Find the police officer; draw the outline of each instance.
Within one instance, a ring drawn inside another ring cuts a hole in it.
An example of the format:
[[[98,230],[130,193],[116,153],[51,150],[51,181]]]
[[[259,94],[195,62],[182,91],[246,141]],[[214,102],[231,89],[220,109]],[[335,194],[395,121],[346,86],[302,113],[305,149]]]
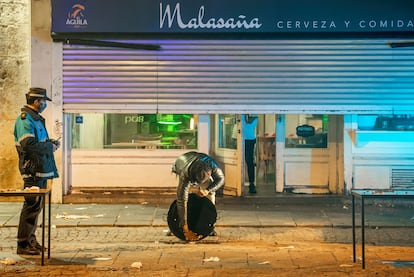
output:
[[[187,219],[187,208],[188,198],[190,191],[197,194],[200,197],[208,197],[213,204],[215,204],[215,192],[224,185],[224,176],[223,172],[212,158],[206,154],[193,151],[184,154],[178,157],[171,171],[179,176],[179,183],[177,189],[177,209],[179,225],[183,230],[184,235],[187,241],[194,241],[199,239],[198,235],[188,228]],[[214,232],[210,235],[215,235],[215,230]]]
[[[40,115],[45,109],[47,105],[46,101],[51,101],[44,88],[30,88],[26,96],[27,104],[21,110],[21,114],[16,118],[14,129],[14,135],[15,143],[19,159],[19,169],[24,182],[24,187],[39,187],[41,190],[47,188],[47,180],[58,177],[58,174],[54,158],[54,152],[58,149],[60,145],[59,141],[50,139],[45,126],[45,119]],[[41,212],[43,197],[26,196],[23,206],[21,211],[17,237],[18,241],[17,250],[17,254],[32,255],[39,255],[42,247],[37,241],[35,235],[37,224],[38,216]]]

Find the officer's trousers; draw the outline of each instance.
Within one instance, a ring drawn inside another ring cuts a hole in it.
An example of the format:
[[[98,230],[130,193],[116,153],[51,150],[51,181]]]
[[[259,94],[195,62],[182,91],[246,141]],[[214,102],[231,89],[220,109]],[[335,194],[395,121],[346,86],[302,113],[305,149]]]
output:
[[[18,229],[17,239],[19,244],[27,243],[35,236],[35,232],[37,227],[38,217],[41,211],[43,205],[44,197],[36,196],[25,196],[25,201],[21,211],[19,224]],[[32,177],[23,178],[24,182],[24,187],[38,186],[41,189],[45,189],[47,186],[47,179],[30,176]]]

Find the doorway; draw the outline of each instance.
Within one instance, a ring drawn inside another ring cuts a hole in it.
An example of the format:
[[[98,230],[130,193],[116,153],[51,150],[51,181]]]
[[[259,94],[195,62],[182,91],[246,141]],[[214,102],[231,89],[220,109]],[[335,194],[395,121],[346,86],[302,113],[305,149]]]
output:
[[[234,196],[249,195],[249,185],[247,169],[245,161],[245,143],[242,130],[245,128],[244,115],[238,114],[220,114],[212,116],[212,123],[212,148],[214,157],[223,169],[225,176],[225,185],[223,191],[223,195],[230,195]],[[276,185],[275,156],[276,145],[275,141],[276,135],[276,115],[268,114],[257,115],[258,121],[255,131],[258,141],[255,146],[254,151],[254,171],[256,187],[261,189],[257,191],[257,196],[263,195],[274,194]],[[271,160],[264,160],[259,150],[262,149],[261,138],[270,141],[268,149],[270,154]]]
[[[255,176],[256,194],[249,193],[249,183],[246,164],[244,157],[244,140],[242,130],[244,126],[242,115],[234,114],[215,115],[213,147],[215,157],[224,169],[226,184],[224,190],[224,195],[265,197],[281,193],[336,194],[343,192],[343,115],[307,114],[289,114],[285,115],[265,114],[259,114],[256,130],[255,161]]]
[[[255,168],[254,172],[256,193],[252,194],[249,188],[250,184],[248,174],[248,170],[245,158],[243,161],[244,167],[244,172],[243,195],[248,196],[267,196],[275,194],[276,190],[276,121],[277,115],[273,114],[258,114],[257,116],[258,120],[255,132],[256,134],[256,140],[254,152],[254,162]],[[244,121],[242,127],[246,127]],[[243,137],[243,141],[246,142],[245,137]],[[245,152],[242,157],[246,157]],[[247,133],[243,132],[241,133],[245,135]],[[243,146],[243,150],[246,151],[246,150]]]
[[[277,154],[277,184],[276,191],[281,192],[305,193],[314,194],[337,194],[342,192],[344,180],[343,173],[343,115],[309,114],[289,114],[283,116],[278,120],[277,131],[285,135],[278,139]]]
[[[215,133],[212,136],[213,139],[212,144],[213,153],[216,160],[220,165],[223,170],[225,177],[225,184],[223,190],[223,195],[241,196],[242,192],[242,187],[241,185],[243,177],[242,151],[241,128],[241,115],[235,114],[219,114],[213,116],[212,121],[213,122],[211,131]]]

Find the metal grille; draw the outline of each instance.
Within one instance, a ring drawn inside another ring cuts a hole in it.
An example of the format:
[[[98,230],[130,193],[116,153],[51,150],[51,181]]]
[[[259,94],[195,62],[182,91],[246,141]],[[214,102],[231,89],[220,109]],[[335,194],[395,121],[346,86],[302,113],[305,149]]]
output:
[[[385,40],[345,40],[166,40],[126,41],[130,43],[149,43],[161,45],[162,51],[139,50],[70,45],[65,45],[63,51],[63,107],[66,112],[80,112],[89,111],[112,112],[209,113],[229,112],[238,113],[329,113],[333,114],[366,113],[382,113],[414,110],[414,48],[390,48]]]
[[[414,168],[410,168],[406,169],[392,169],[392,188],[397,189],[414,189]]]

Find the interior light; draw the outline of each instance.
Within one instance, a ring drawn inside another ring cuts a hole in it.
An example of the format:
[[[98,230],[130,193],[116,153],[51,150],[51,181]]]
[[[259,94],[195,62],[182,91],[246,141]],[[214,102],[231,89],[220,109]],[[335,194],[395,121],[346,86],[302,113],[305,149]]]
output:
[[[190,122],[190,130],[194,130],[194,119],[195,118],[191,117]]]
[[[164,121],[160,120],[159,122],[158,120],[158,124],[171,125],[178,125],[183,123],[180,121]]]

